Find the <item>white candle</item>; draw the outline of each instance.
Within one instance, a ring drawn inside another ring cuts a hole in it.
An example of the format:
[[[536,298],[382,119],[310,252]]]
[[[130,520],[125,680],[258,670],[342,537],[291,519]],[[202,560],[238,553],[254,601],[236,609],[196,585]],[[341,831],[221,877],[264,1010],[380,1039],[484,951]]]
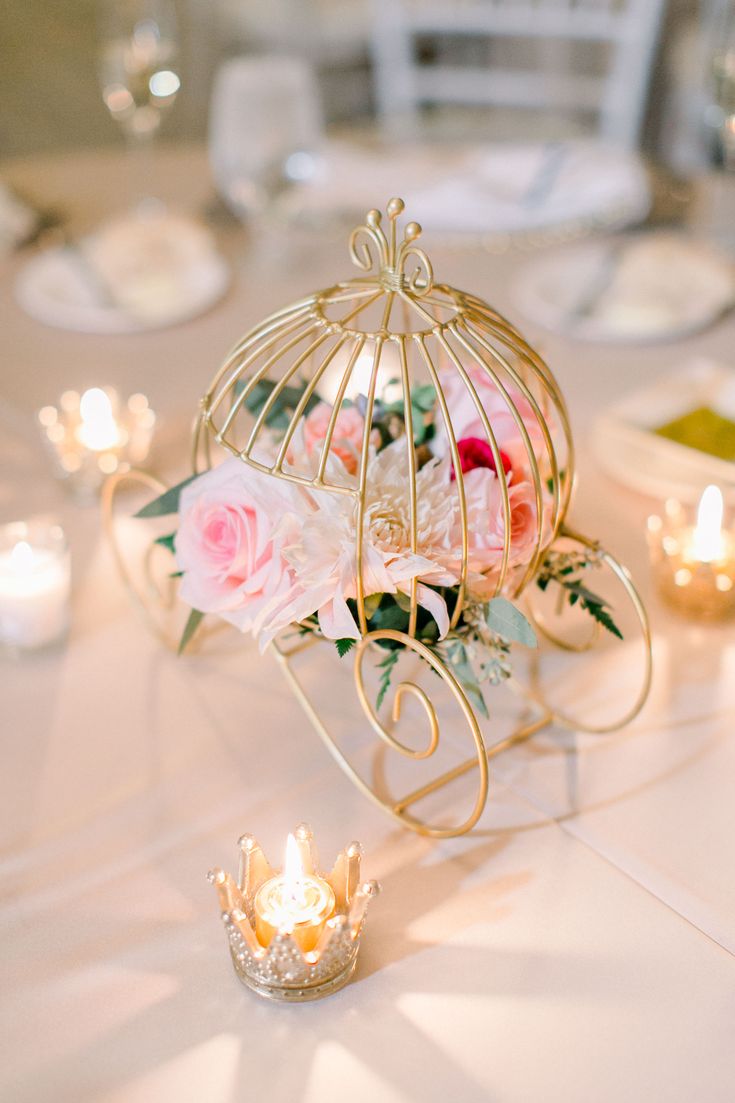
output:
[[[317,944],[327,921],[335,910],[335,895],[330,883],[313,873],[306,873],[295,837],[289,833],[287,842],[285,867],[282,873],[264,882],[259,888],[254,899],[254,907],[257,937],[262,946],[268,946],[277,932],[290,933],[304,952],[312,951]]]
[[[65,634],[68,624],[70,577],[69,555],[63,533],[59,526],[36,523],[6,525],[0,532],[0,643],[20,649],[34,649],[53,643]]]
[[[722,529],[723,511],[724,507],[722,493],[716,485],[709,485],[702,494],[698,509],[696,526],[694,530],[691,552],[694,559],[704,563],[710,563],[722,559],[724,544]]]
[[[107,394],[100,388],[91,388],[82,395],[79,406],[80,424],[77,430],[77,440],[91,451],[100,452],[116,448],[120,441],[120,433],[113,414],[112,404]]]

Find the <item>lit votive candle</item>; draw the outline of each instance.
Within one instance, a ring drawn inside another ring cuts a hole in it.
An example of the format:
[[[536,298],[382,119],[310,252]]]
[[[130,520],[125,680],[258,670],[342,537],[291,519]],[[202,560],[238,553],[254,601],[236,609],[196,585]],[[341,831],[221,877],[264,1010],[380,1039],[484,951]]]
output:
[[[62,638],[68,629],[70,581],[70,556],[61,526],[40,521],[8,523],[0,529],[0,644],[11,650],[31,650],[49,646]]]
[[[648,518],[648,538],[656,582],[661,595],[679,610],[695,618],[720,619],[735,614],[735,533],[723,527],[724,504],[721,491],[713,484],[705,489],[700,501],[695,525],[687,524],[683,509],[678,503],[668,502],[665,517],[653,516]]]
[[[277,933],[290,934],[304,953],[315,949],[327,921],[334,914],[336,901],[334,891],[328,882],[315,874],[307,874],[304,869],[298,842],[293,834],[288,835],[286,857],[283,872],[265,881],[256,892],[253,904],[256,924],[256,937],[262,946],[267,947]]]
[[[148,456],[156,418],[143,394],[134,394],[123,403],[112,388],[92,387],[80,395],[76,390],[63,392],[58,406],[44,406],[37,415],[43,439],[53,458],[56,472],[78,498],[93,498],[107,476],[145,462]]]

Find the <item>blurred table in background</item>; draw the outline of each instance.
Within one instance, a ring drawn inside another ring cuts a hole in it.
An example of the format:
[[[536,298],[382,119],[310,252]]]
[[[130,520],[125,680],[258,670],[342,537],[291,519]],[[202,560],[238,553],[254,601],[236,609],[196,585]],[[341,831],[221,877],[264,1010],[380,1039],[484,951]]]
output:
[[[187,431],[201,393],[234,340],[274,308],[352,274],[343,235],[298,236],[279,272],[250,251],[243,229],[222,223],[218,240],[236,269],[232,290],[212,312],[176,328],[113,338],[46,329],[22,313],[11,295],[22,252],[0,270],[0,354],[2,365],[0,521],[54,509],[70,535],[74,581],[73,628],[65,650],[0,664],[3,754],[2,925],[6,962],[2,1098],[24,1103],[52,1097],[60,1103],[245,1100],[434,1100],[602,1103],[639,1099],[730,1103],[735,1069],[732,1039],[735,981],[735,643],[731,627],[702,627],[675,619],[651,596],[643,525],[654,503],[608,481],[593,465],[585,438],[593,412],[625,391],[699,355],[731,360],[735,337],[733,314],[696,338],[649,346],[578,344],[526,324],[508,302],[508,286],[524,254],[433,248],[430,226],[422,239],[440,279],[479,294],[512,318],[548,360],[568,400],[581,458],[573,520],[628,564],[649,603],[655,638],[655,683],[650,703],[633,727],[611,738],[545,734],[495,762],[490,802],[474,834],[438,844],[401,832],[357,795],[315,740],[269,657],[259,658],[253,645],[178,660],[149,637],[127,604],[100,533],[98,513],[72,504],[52,480],[35,432],[34,412],[67,389],[107,384],[147,394],[162,424],[155,464],[167,480],[186,473]],[[205,870],[229,862],[238,835],[251,830],[276,854],[287,829],[311,820],[326,863],[353,836],[366,845],[365,870],[386,888],[370,916],[356,981],[337,996],[308,1008],[270,1006],[239,987],[232,972]],[[2,176],[31,196],[67,215],[69,233],[83,233],[125,205],[129,190],[124,153],[107,151],[7,163]],[[162,148],[156,155],[151,191],[194,214],[210,208],[214,194],[202,148]],[[350,707],[348,679],[331,687],[336,709]],[[622,644],[621,678],[631,660]]]

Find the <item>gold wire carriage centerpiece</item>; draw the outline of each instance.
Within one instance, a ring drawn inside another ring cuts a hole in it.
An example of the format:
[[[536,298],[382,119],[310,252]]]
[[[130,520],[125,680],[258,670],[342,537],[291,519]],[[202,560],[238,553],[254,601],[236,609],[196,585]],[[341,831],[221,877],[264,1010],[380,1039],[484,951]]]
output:
[[[233,349],[203,397],[194,435],[194,476],[141,511],[143,517],[179,511],[178,531],[158,539],[176,555],[181,598],[192,607],[184,643],[205,613],[215,613],[274,650],[307,716],[346,772],[366,794],[406,826],[433,836],[452,836],[469,830],[481,815],[488,793],[488,757],[552,722],[586,731],[610,731],[628,722],[641,709],[650,685],[651,651],[646,614],[626,570],[595,542],[570,531],[565,524],[574,478],[574,449],[563,397],[547,365],[508,322],[478,297],[437,282],[413,221],[397,234],[404,202],[395,198],[387,205],[387,226],[376,209],[350,237],[350,254],[362,274],[284,308],[250,331]],[[609,603],[586,584],[594,568],[607,568],[628,599],[645,647],[642,675],[622,716],[598,724],[585,723],[521,686],[513,670],[518,652],[536,645],[536,634],[575,652],[608,633],[620,636]],[[441,687],[470,737],[472,753],[398,798],[374,775],[367,778],[328,729],[321,707],[308,697],[293,663],[297,654],[317,643],[336,649],[342,662],[352,662],[358,701],[379,743],[409,761],[430,760],[438,750],[443,719],[431,699]],[[503,682],[519,692],[524,713],[507,738],[486,744],[478,716],[487,716],[486,687]],[[421,802],[464,774],[476,777],[469,811],[451,821],[416,814]],[[536,607],[546,591],[556,594],[556,613],[582,610],[594,631],[582,644],[567,640]],[[428,742],[399,737],[395,732],[409,698],[429,725]],[[433,672],[441,680],[402,677],[399,672],[409,661]],[[214,467],[213,442],[232,456]]]

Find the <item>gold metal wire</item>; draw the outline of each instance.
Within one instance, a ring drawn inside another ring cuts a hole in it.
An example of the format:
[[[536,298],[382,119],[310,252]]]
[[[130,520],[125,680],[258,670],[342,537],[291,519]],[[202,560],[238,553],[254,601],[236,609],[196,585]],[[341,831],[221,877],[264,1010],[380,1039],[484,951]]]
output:
[[[591,731],[610,731],[631,719],[643,705],[651,682],[650,632],[643,606],[626,570],[605,552],[602,559],[620,580],[641,625],[646,652],[643,686],[621,722],[594,728],[554,711],[542,700],[524,691],[537,716],[488,751],[473,711],[457,679],[418,636],[419,579],[411,580],[407,632],[370,632],[363,570],[372,449],[372,418],[386,366],[397,360],[395,384],[400,388],[405,429],[409,540],[412,553],[419,551],[418,457],[414,445],[413,390],[424,377],[436,392],[437,424],[444,428],[454,473],[461,531],[461,559],[458,563],[458,597],[449,624],[457,626],[468,598],[470,567],[469,517],[457,437],[445,388],[452,382],[469,398],[492,454],[500,492],[504,537],[499,564],[492,577],[494,592],[518,597],[529,587],[546,552],[560,535],[571,535],[564,526],[574,484],[575,449],[564,399],[548,366],[508,321],[477,296],[435,282],[431,261],[417,243],[422,228],[410,221],[398,241],[397,226],[404,202],[394,198],[387,204],[387,228],[379,211],[373,209],[349,239],[349,252],[361,275],[284,307],[248,332],[232,349],[201,400],[192,441],[192,466],[196,473],[211,465],[211,441],[257,470],[318,492],[347,495],[354,500],[356,605],[361,637],[356,650],[354,672],[357,697],[377,738],[394,752],[412,758],[430,758],[439,747],[439,718],[425,691],[412,682],[400,682],[393,693],[393,722],[398,723],[402,699],[408,694],[421,704],[429,725],[429,741],[417,752],[397,739],[376,714],[366,692],[362,666],[381,640],[398,642],[430,663],[464,717],[473,749],[472,757],[410,794],[397,798],[382,796],[361,777],[324,726],[317,709],[300,684],[291,661],[299,647],[273,647],[303,709],[332,754],[361,791],[407,827],[440,838],[470,830],[482,813],[488,790],[488,758],[552,722]],[[502,447],[478,389],[478,378],[492,386],[523,442],[528,477],[533,487],[536,527],[533,546],[521,563],[513,560],[511,488],[501,458]],[[362,393],[364,429],[353,483],[343,486],[330,474],[329,463],[339,414],[360,363],[370,371]],[[424,821],[408,810],[421,799],[476,768],[477,784],[472,810],[454,826]],[[300,471],[290,456],[312,400],[332,370],[339,377],[319,458]],[[295,379],[304,386],[272,457],[274,441],[267,421],[279,398]],[[255,416],[248,411],[248,399],[263,381],[271,387]],[[517,395],[526,403],[538,428],[537,437],[518,408]],[[567,646],[540,620],[538,629],[557,645]],[[571,534],[586,547],[597,547],[585,538]]]

